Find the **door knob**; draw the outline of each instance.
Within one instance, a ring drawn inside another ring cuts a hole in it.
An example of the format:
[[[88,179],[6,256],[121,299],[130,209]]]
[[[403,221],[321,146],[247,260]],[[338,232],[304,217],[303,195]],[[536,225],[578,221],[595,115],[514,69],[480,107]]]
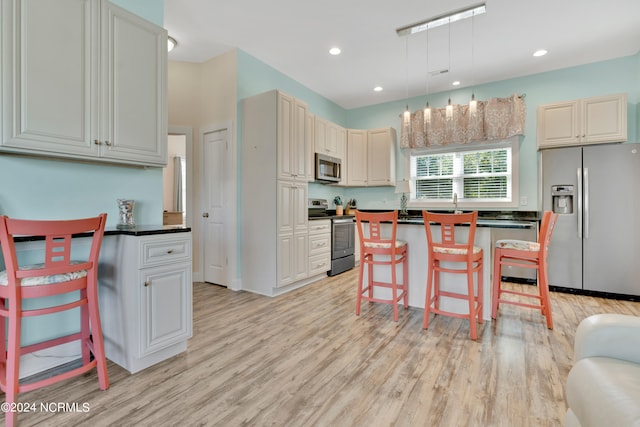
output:
[[[201,215],[205,218],[208,218],[209,217],[209,213],[207,212],[206,212]]]

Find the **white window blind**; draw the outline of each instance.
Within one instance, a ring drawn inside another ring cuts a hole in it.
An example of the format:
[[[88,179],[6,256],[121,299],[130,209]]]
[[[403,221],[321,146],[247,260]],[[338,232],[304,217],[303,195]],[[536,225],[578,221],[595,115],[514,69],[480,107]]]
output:
[[[439,201],[452,199],[455,192],[459,201],[502,202],[510,202],[512,198],[512,147],[500,147],[498,148],[469,150],[441,153],[412,155],[411,164],[412,199],[419,201]]]

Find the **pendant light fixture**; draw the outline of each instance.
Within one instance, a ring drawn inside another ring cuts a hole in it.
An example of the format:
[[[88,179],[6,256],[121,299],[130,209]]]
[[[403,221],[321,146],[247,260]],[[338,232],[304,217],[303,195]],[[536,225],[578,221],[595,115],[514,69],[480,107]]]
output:
[[[426,104],[424,109],[423,120],[424,131],[426,132],[428,126],[431,122],[431,110],[428,99],[429,91],[429,39],[427,31],[426,40],[427,38],[426,47],[427,45],[426,54]]]
[[[447,25],[449,30],[449,64],[447,71],[451,69],[451,24],[460,20],[468,18],[472,18],[472,44],[473,42],[473,22],[475,15],[486,13],[486,3],[479,3],[463,9],[455,10],[445,14],[426,19],[416,23],[397,28],[396,32],[398,36],[408,36],[423,31],[427,31],[438,26]],[[423,118],[425,131],[427,126],[431,121],[433,112],[429,105],[428,98],[429,93],[428,86],[428,35],[427,38],[427,81],[426,85],[427,97]],[[403,126],[407,126],[408,133],[411,131],[411,115],[408,105],[408,88],[409,84],[408,69],[408,42],[407,44],[407,103],[406,110],[403,115]],[[447,120],[453,120],[453,107],[449,96],[449,101],[445,111]],[[477,108],[477,103],[472,88],[472,94],[470,104],[470,108],[472,114],[476,114]],[[472,46],[472,86],[474,82],[474,60],[473,43]]]
[[[471,117],[475,117],[477,113],[477,102],[475,98],[474,87],[475,82],[474,65],[474,14],[471,17],[471,78],[472,92],[471,99],[469,103],[469,113]]]
[[[445,116],[447,121],[449,121],[453,120],[453,107],[452,105],[450,96],[449,95],[448,103],[445,110]],[[449,25],[448,28],[448,68],[450,71],[451,67],[451,25]]]
[[[474,16],[479,14],[486,13],[486,3],[479,3],[465,8],[456,10],[415,23],[395,29],[398,36],[406,36],[431,29],[439,26],[448,25],[454,22]]]
[[[405,128],[406,134],[411,141],[411,113],[409,109],[408,103],[409,97],[409,59],[408,54],[409,38],[406,38],[406,97],[407,103],[406,108],[403,114],[403,127]]]

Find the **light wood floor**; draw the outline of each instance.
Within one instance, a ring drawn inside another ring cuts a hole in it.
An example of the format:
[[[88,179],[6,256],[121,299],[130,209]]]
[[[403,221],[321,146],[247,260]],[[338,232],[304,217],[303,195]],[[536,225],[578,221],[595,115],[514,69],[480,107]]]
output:
[[[411,308],[402,312],[398,323],[394,323],[389,305],[366,304],[359,318],[354,313],[356,270],[322,281],[275,299],[200,283],[194,284],[194,334],[186,353],[132,376],[115,364],[109,363],[111,388],[100,392],[95,372],[21,396],[21,402],[46,402],[89,403],[87,413],[28,413],[18,416],[20,425],[167,426],[213,425],[230,426],[559,426],[566,410],[564,384],[572,362],[574,331],[580,320],[594,313],[611,312],[640,315],[640,303],[552,293],[555,330],[548,330],[539,312],[513,306],[502,306],[498,320],[481,325],[477,343],[468,339],[468,321],[438,315],[425,332],[421,327],[423,310]]]

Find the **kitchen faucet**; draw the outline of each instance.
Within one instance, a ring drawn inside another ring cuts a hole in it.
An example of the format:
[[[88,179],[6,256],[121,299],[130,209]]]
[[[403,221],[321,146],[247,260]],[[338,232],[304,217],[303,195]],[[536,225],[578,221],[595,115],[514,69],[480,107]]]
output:
[[[454,191],[453,196],[454,212],[455,214],[462,213],[462,211],[459,211],[458,208],[458,199],[456,191],[455,193]]]

